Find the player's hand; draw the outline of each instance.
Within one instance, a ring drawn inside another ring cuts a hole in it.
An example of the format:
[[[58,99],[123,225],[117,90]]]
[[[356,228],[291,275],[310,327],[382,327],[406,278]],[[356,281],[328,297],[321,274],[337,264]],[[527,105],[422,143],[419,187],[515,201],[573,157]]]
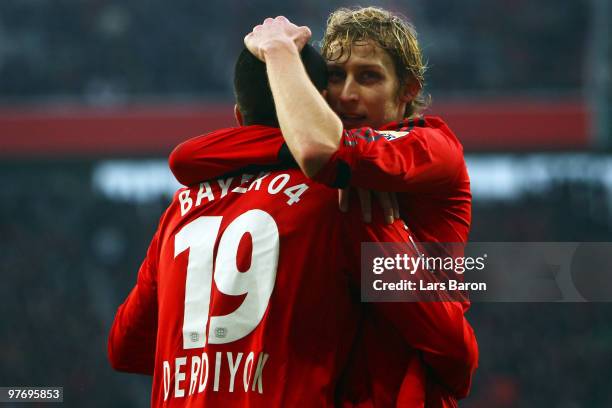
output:
[[[394,220],[400,218],[398,203],[396,193],[390,192],[384,192],[370,191],[359,188],[357,190],[361,205],[363,220],[367,223],[371,222],[372,218],[371,197],[373,193],[376,196],[382,209],[385,220],[388,224],[392,224]],[[347,212],[349,208],[349,202],[350,188],[349,188],[339,190],[339,206],[341,211]]]
[[[286,46],[289,44],[294,44],[300,52],[310,38],[312,34],[309,28],[305,26],[298,27],[283,16],[279,16],[275,18],[268,18],[260,25],[255,26],[251,32],[245,36],[244,41],[245,45],[249,51],[259,59],[265,62],[265,53],[274,47],[281,46]]]

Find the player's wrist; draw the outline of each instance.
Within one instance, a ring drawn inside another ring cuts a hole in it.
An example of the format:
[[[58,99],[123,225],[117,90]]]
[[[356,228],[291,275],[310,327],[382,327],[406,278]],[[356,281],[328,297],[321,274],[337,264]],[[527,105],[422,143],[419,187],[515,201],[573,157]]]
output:
[[[299,58],[299,51],[297,46],[293,40],[289,39],[274,39],[265,43],[262,47],[262,53],[264,58],[264,62],[268,63],[273,60],[280,60],[289,56],[295,56]]]

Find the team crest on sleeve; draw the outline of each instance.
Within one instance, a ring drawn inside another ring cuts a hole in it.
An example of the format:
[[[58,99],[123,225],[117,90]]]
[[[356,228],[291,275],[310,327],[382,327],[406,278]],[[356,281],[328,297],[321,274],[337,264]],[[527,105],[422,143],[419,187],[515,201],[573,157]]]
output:
[[[378,131],[378,133],[382,135],[387,141],[391,141],[405,136],[409,134],[411,132],[407,131],[389,131],[385,130],[383,131]]]

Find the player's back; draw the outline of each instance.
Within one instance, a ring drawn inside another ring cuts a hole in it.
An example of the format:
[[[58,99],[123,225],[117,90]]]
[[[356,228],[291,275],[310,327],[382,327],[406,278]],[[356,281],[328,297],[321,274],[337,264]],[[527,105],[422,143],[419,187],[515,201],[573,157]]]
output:
[[[354,336],[359,306],[351,297],[344,254],[339,250],[342,231],[336,191],[311,182],[299,170],[285,170],[256,175],[243,175],[211,181],[178,192],[159,225],[157,293],[158,297],[158,331],[152,397],[152,406],[274,407],[289,406],[319,407],[332,406],[336,381],[345,362]]]

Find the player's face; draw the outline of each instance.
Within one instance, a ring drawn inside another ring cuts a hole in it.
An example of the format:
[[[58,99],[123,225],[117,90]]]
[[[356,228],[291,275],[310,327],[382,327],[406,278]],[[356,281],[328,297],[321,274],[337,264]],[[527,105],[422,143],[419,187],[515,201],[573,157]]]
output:
[[[328,62],[329,80],[327,99],[330,106],[340,117],[346,129],[369,126],[376,129],[386,123],[403,119],[407,104],[412,100],[406,85],[400,89],[400,85],[393,62],[389,54],[375,43],[369,41],[351,45],[350,58],[343,55],[339,58],[331,53],[332,60]]]

